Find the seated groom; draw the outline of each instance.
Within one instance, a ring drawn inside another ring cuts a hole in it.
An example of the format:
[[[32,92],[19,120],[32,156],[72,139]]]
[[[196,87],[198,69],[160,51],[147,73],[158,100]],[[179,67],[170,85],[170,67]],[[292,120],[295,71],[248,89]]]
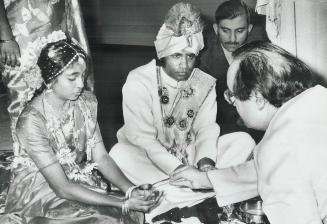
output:
[[[203,24],[198,10],[188,3],[177,3],[169,10],[164,23],[161,27],[154,43],[158,58],[153,60],[147,64],[132,70],[129,74],[123,88],[123,100],[124,126],[117,132],[118,142],[111,150],[110,154],[126,176],[135,184],[149,183],[153,184],[168,178],[173,171],[187,165],[194,165],[200,170],[209,170],[215,167],[225,167],[244,162],[252,151],[255,144],[252,138],[246,133],[238,132],[218,138],[220,129],[216,122],[216,114],[217,110],[215,84],[214,78],[195,67],[196,58],[199,52],[204,46],[202,34]],[[206,194],[187,191],[186,197],[179,188],[170,186],[170,190],[166,192],[166,199],[170,197],[172,203],[178,203],[184,200],[191,202],[213,196],[213,193]]]

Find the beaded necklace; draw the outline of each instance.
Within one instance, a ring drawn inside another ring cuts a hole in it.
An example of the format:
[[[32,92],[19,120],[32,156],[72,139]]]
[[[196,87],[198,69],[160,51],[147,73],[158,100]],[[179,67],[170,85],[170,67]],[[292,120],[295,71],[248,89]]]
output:
[[[170,113],[166,113],[166,110],[165,105],[169,103],[170,99],[169,98],[169,94],[168,89],[164,86],[162,84],[161,70],[159,66],[157,66],[156,69],[157,76],[158,94],[160,98],[161,110],[161,112],[163,116],[163,122],[166,127],[170,127],[175,124],[176,120],[176,118],[172,115],[176,107],[177,103],[183,98],[188,98],[194,95],[195,90],[191,87],[189,86],[178,91],[177,95],[175,97],[169,112]],[[194,111],[190,109],[187,113],[188,117],[191,118],[194,116]],[[190,79],[194,74],[194,69],[192,73],[189,78]],[[182,128],[183,124],[178,125]]]
[[[170,99],[169,98],[169,93],[167,88],[162,85],[161,73],[160,68],[158,65],[156,68],[157,74],[158,94],[160,98],[161,112],[161,113],[163,117],[163,123],[165,127],[170,127],[175,124],[175,119],[172,115],[177,104],[180,100],[182,96],[181,92],[179,90],[175,97],[173,101],[172,105],[168,113],[167,114],[166,109],[164,105],[168,104]]]

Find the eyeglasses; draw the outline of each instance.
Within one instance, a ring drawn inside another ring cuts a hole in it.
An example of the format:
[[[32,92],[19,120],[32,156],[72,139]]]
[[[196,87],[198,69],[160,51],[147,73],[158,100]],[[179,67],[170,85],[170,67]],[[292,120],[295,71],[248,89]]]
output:
[[[227,88],[224,92],[224,97],[227,102],[232,105],[234,105],[235,101],[235,94],[231,91],[228,89]]]

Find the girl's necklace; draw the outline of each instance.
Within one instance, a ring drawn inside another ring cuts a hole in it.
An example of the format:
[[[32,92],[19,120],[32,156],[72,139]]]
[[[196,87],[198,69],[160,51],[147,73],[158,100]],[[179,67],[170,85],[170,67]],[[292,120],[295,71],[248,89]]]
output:
[[[46,116],[47,120],[51,120],[55,122],[57,122],[57,131],[62,132],[60,133],[64,136],[64,140],[63,144],[64,144],[73,151],[73,150],[77,149],[77,151],[81,151],[81,146],[79,143],[80,135],[85,126],[85,122],[84,122],[82,127],[78,129],[77,130],[75,119],[75,107],[70,102],[67,104],[63,106],[66,108],[63,108],[61,113],[62,117],[54,115],[57,114],[59,114],[58,113],[46,98],[45,93],[43,99],[44,101],[44,109]],[[70,144],[68,143],[69,139],[71,139],[71,143]],[[48,111],[49,113],[46,112]]]

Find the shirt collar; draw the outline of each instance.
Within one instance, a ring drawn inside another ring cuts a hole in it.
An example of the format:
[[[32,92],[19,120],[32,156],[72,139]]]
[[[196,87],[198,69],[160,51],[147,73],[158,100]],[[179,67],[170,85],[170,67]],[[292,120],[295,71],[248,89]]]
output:
[[[222,48],[225,56],[228,63],[228,64],[232,64],[231,63],[233,59],[232,52],[227,51],[223,46],[222,44],[221,46]]]

